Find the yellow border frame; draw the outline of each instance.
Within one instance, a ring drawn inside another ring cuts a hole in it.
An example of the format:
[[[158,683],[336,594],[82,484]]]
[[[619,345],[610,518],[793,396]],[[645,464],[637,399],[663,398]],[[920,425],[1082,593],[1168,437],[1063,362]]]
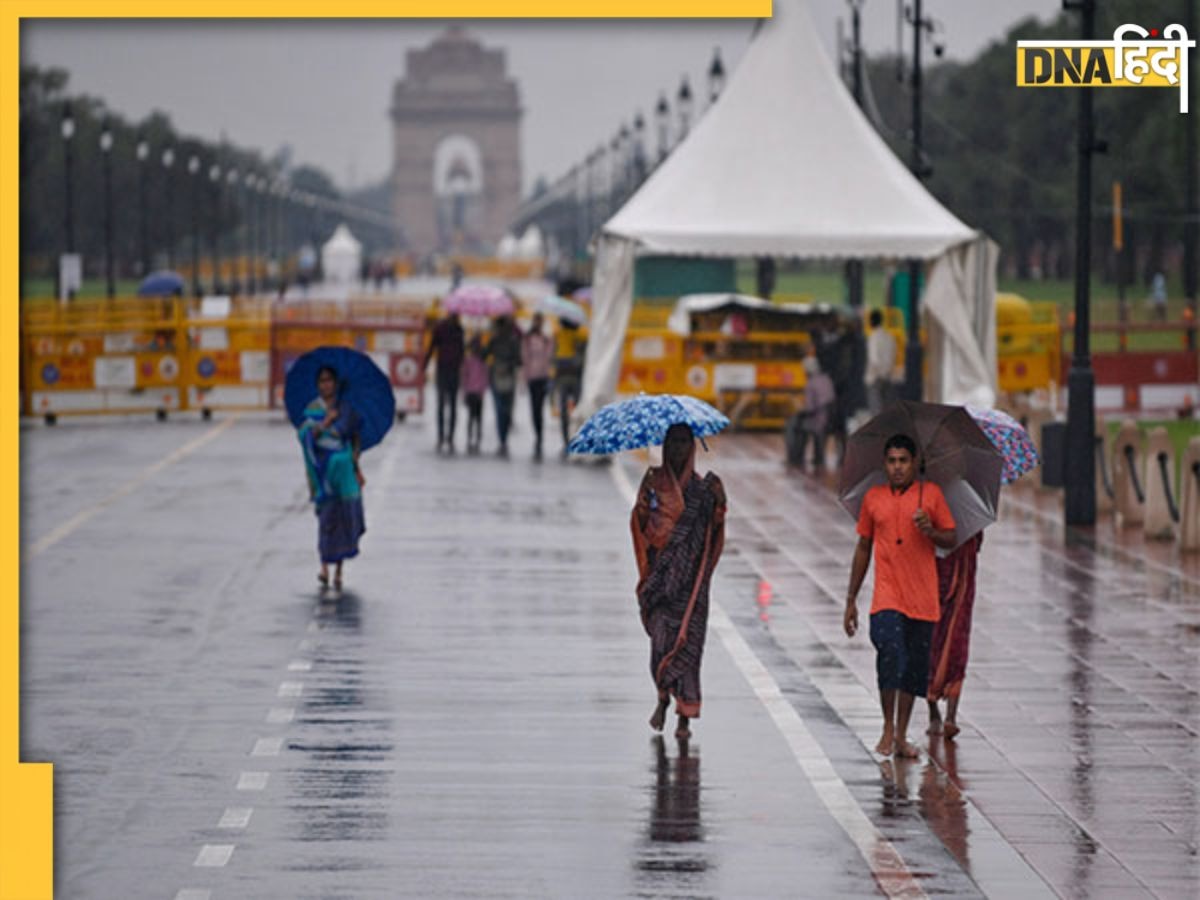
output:
[[[53,768],[51,763],[22,763],[19,759],[19,420],[16,414],[19,378],[17,278],[19,227],[18,183],[20,22],[22,18],[369,18],[597,18],[769,18],[773,0],[542,0],[412,0],[406,3],[352,0],[333,7],[324,0],[254,0],[179,0],[169,5],[157,0],[0,0],[0,283],[6,288],[6,301],[0,309],[0,340],[7,352],[0,353],[0,396],[8,398],[0,424],[0,723],[0,900],[36,900],[53,896]]]

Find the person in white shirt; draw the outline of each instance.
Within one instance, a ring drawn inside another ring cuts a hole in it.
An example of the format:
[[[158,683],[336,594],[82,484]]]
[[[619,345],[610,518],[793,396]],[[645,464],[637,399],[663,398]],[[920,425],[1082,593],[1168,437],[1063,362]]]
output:
[[[897,345],[894,336],[883,327],[883,315],[879,309],[873,309],[869,316],[871,331],[867,343],[867,363],[865,377],[868,390],[868,401],[870,413],[875,416],[892,401],[894,393],[894,373],[897,357]]]

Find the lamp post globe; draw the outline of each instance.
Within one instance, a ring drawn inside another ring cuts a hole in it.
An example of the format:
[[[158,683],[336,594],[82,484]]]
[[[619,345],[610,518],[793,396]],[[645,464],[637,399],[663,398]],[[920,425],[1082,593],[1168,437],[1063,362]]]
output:
[[[720,48],[715,46],[713,58],[708,69],[709,100],[710,104],[715,102],[724,88],[726,80],[726,72],[720,54]]]

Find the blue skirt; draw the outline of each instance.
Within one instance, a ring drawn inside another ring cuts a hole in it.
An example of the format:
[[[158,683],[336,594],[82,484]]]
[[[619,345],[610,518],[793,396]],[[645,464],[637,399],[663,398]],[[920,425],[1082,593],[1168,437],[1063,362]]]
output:
[[[320,558],[323,563],[336,563],[357,555],[359,539],[365,532],[365,521],[361,496],[351,498],[330,499],[318,504],[316,509],[319,525],[318,546]]]

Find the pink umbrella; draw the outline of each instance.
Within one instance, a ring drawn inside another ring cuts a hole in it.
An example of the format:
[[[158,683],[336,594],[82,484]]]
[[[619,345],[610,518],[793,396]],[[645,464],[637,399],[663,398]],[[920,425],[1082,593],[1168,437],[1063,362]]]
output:
[[[515,311],[512,299],[502,288],[487,284],[466,284],[458,287],[447,296],[443,305],[448,312],[456,312],[461,315],[489,317],[503,315],[510,315]]]

